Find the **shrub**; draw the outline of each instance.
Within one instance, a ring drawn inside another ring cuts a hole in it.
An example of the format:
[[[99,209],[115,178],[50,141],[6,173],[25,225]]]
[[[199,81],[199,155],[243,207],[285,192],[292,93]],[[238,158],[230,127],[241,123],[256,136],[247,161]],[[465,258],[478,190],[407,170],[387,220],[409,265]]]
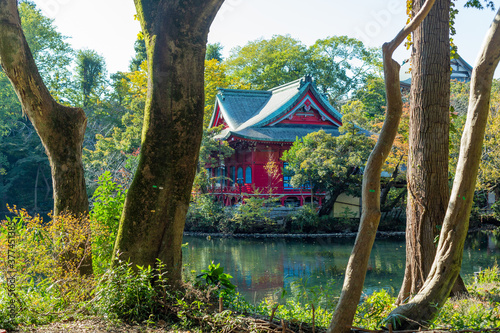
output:
[[[309,232],[317,230],[319,225],[320,219],[315,208],[311,205],[303,205],[302,207],[298,208],[296,214],[292,215],[292,223],[291,221],[292,232],[302,233],[303,232]]]
[[[386,324],[386,319],[391,311],[395,309],[395,303],[396,299],[389,294],[384,288],[383,290],[376,291],[372,294],[365,297],[361,305],[358,307],[354,321],[354,325],[361,325],[366,328],[375,330]]]
[[[9,278],[13,278],[12,283],[8,285],[4,283],[0,283],[0,314],[8,313],[8,305],[11,301],[15,306],[15,315],[5,316],[0,316],[0,326],[11,327],[19,323],[28,324],[43,324],[62,317],[69,311],[74,311],[79,308],[87,301],[94,286],[93,277],[80,276],[80,265],[90,253],[90,223],[86,217],[76,217],[63,214],[46,223],[38,216],[30,217],[25,210],[19,210],[15,208],[8,208],[14,216],[0,222],[0,281],[5,281]],[[14,260],[9,262],[9,250],[15,253]]]
[[[228,228],[228,224],[227,221],[230,220],[231,216],[224,208],[224,206],[214,200],[214,197],[208,194],[199,194],[192,201],[187,214],[185,230],[193,231],[214,232],[218,232]]]
[[[92,306],[96,313],[112,319],[120,319],[132,323],[141,323],[151,320],[158,320],[167,313],[165,306],[170,303],[172,297],[169,293],[163,264],[158,261],[157,268],[153,269],[150,266],[146,267],[137,266],[135,270],[130,263],[119,261],[114,267],[107,270],[96,287],[95,292],[95,300]]]
[[[119,184],[113,181],[110,171],[106,171],[98,178],[98,186],[92,197],[93,206],[90,212],[90,216],[92,232],[92,242],[93,264],[94,272],[101,275],[109,265],[112,257],[114,245],[118,230],[120,218],[122,213],[127,191]]]

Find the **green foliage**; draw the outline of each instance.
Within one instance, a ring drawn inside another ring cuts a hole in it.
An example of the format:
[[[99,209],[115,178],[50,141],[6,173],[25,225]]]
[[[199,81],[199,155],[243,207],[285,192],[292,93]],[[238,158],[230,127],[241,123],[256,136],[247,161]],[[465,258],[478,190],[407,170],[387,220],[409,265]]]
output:
[[[138,38],[134,43],[135,56],[134,57],[131,61],[130,66],[130,68],[129,68],[131,72],[139,71],[141,70],[141,66],[146,60],[147,62],[147,53],[146,49],[145,40],[142,38]]]
[[[297,209],[289,218],[291,223],[290,233],[319,233],[348,232],[353,232],[358,229],[359,218],[354,218],[353,213],[347,207],[340,217],[322,216],[318,216],[317,209],[309,204],[306,204]]]
[[[475,8],[482,9],[484,8],[480,0],[468,0],[464,6],[464,7],[469,8]],[[494,2],[490,0],[484,0],[485,5],[486,7],[491,9],[492,10],[496,9],[495,8]]]
[[[79,273],[79,266],[81,262],[90,252],[90,226],[86,218],[77,218],[67,215],[61,215],[49,222],[45,222],[39,216],[33,217],[29,216],[26,211],[14,208],[10,210],[12,216],[0,222],[0,282],[0,327],[14,327],[20,324],[28,325],[37,324],[43,324],[56,320],[61,320],[66,317],[68,313],[77,313],[89,299],[94,285],[93,277],[82,277]],[[10,315],[7,307],[12,300],[15,306],[15,316]],[[9,250],[15,252],[14,261],[7,262]],[[6,278],[13,278],[14,283],[8,292]]]
[[[217,140],[213,138],[222,131],[222,126],[221,126],[208,129],[204,129],[203,134],[201,148],[200,146],[199,162],[200,168],[212,167],[216,167],[220,166],[223,162],[225,158],[230,157],[234,153],[234,149],[230,147],[227,141]]]
[[[233,220],[237,227],[237,232],[265,231],[272,229],[275,222],[269,216],[271,209],[269,208],[281,198],[272,196],[268,197],[260,195],[262,191],[256,189],[252,195],[243,199],[243,204],[237,206]]]
[[[312,186],[314,192],[321,191],[326,191],[334,198],[341,193],[358,194],[362,178],[360,171],[364,165],[374,144],[373,140],[363,135],[357,133],[358,129],[351,124],[345,123],[344,128],[348,132],[338,137],[333,137],[322,130],[309,134],[303,138],[297,139],[289,150],[283,153],[282,160],[288,162],[288,167],[293,173],[291,184],[297,188],[309,185]]]
[[[35,3],[28,1],[24,1],[19,3],[18,7],[23,31],[38,69],[43,79],[51,94],[57,99],[64,99],[71,80],[71,74],[69,68],[73,59],[73,51],[70,46],[66,41],[67,37],[58,32],[54,24],[54,20],[43,15],[41,10],[36,7]]]
[[[261,39],[249,42],[247,45],[231,50],[231,56],[224,62],[229,75],[251,85],[251,88],[265,90],[293,81],[307,74],[312,74],[320,90],[328,95],[331,103],[338,108],[340,100],[345,98],[353,91],[360,88],[368,78],[380,77],[381,69],[381,50],[367,48],[358,40],[344,36],[335,36],[320,40],[308,48],[300,41],[288,35],[275,35],[269,40]]]
[[[107,171],[99,177],[98,184],[99,184],[92,197],[93,206],[90,212],[91,224],[93,232],[92,239],[92,249],[94,272],[101,275],[109,265],[112,257],[114,245],[119,225],[119,223],[127,191],[119,184],[113,181],[110,171]]]
[[[224,268],[220,266],[220,263],[214,264],[213,260],[209,265],[208,268],[201,271],[201,274],[197,275],[197,278],[204,279],[207,285],[215,286],[219,288],[219,289],[224,288],[230,290],[234,290],[235,286],[231,283],[229,279],[233,277],[231,275],[223,272]]]
[[[500,326],[500,306],[498,304],[489,304],[473,298],[467,299],[457,299],[446,303],[440,311],[435,321],[430,326],[431,329],[440,328],[447,328],[455,330],[473,330],[496,329]]]
[[[341,100],[346,98],[351,92],[361,87],[367,78],[375,76],[380,77],[382,69],[381,50],[373,48],[366,48],[361,41],[347,36],[334,36],[323,39],[317,40],[315,44],[311,46],[309,50],[310,56],[310,68],[309,72],[313,75],[319,88],[329,96],[330,101],[334,106],[338,107]]]
[[[94,311],[98,314],[111,319],[120,319],[126,322],[135,323],[142,323],[152,320],[157,320],[166,314],[166,305],[172,302],[172,297],[168,290],[167,281],[165,277],[166,272],[162,263],[158,261],[157,268],[145,267],[138,266],[134,270],[131,264],[119,260],[114,267],[106,271],[97,285],[95,291],[95,301],[92,305]]]
[[[307,74],[307,62],[308,56],[307,47],[301,42],[293,38],[289,35],[274,35],[270,40],[260,39],[248,42],[245,46],[232,49],[230,57],[224,62],[227,66],[228,74],[232,77],[239,78],[245,83],[250,84],[252,89],[266,90],[295,80]]]
[[[320,224],[320,219],[317,213],[317,209],[312,205],[304,205],[298,209],[296,213],[291,218],[291,224],[292,230],[300,233],[305,232],[313,232],[318,229],[318,227]]]
[[[280,223],[275,218],[271,218],[273,206],[280,197],[264,197],[254,196],[244,199],[244,204],[233,207],[225,207],[215,200],[214,196],[209,194],[197,194],[191,204],[187,214],[185,227],[186,231],[234,234],[241,233],[321,233],[344,232],[353,232],[357,230],[360,218],[354,218],[351,211],[346,212],[340,217],[318,216],[317,208],[305,205],[295,210],[287,216],[281,218]]]
[[[392,296],[384,289],[376,291],[371,295],[364,297],[363,301],[357,310],[354,320],[354,326],[361,325],[366,328],[375,330],[386,324],[386,319],[390,312],[396,308],[395,302],[396,298]]]
[[[214,43],[212,44],[207,44],[206,54],[205,58],[208,62],[209,61],[213,59],[217,60],[218,62],[222,62],[223,58],[222,54],[223,46],[219,43]]]
[[[496,263],[493,267],[489,268],[486,269],[479,272],[476,277],[476,284],[480,284],[495,283],[500,284],[500,267]]]
[[[367,109],[364,103],[359,100],[353,100],[348,102],[342,106],[341,111],[343,115],[342,119],[344,126],[348,124],[352,124],[366,130],[374,131],[378,131],[380,129],[376,126],[376,122],[381,118],[379,117],[372,117],[368,114]]]
[[[95,51],[86,49],[84,50],[79,50],[76,54],[76,85],[75,89],[77,94],[72,98],[72,102],[77,105],[85,107],[88,107],[99,102],[107,86],[105,59]]]
[[[353,100],[361,102],[363,106],[363,110],[368,113],[369,117],[375,118],[378,116],[383,116],[385,112],[386,102],[385,82],[383,78],[376,76],[368,76],[365,81],[365,84],[363,85],[354,93]],[[369,129],[369,127],[364,127],[362,128]]]
[[[222,232],[226,233],[233,232],[235,229],[230,227],[231,214],[224,209],[223,205],[215,200],[214,196],[207,194],[199,194],[195,196],[189,208],[186,219],[186,229],[192,231],[215,232]]]

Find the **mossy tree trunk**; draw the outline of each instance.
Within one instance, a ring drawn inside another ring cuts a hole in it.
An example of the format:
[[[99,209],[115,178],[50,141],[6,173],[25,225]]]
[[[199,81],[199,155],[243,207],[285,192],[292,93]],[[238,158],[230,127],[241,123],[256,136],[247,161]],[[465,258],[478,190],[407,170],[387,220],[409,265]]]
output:
[[[468,229],[470,215],[479,165],[482,153],[482,146],[488,115],[492,81],[494,73],[500,59],[500,9],[496,15],[485,39],[472,74],[471,85],[467,118],[462,137],[458,165],[450,199],[444,220],[436,255],[429,274],[421,290],[408,303],[397,308],[390,314],[389,319],[398,317],[401,323],[397,325],[397,329],[411,329],[425,325],[428,321],[432,320],[449,295],[459,275],[462,261],[464,244]]]
[[[360,300],[369,259],[381,215],[380,208],[380,179],[383,165],[392,147],[398,128],[402,112],[402,100],[399,79],[399,73],[400,65],[392,59],[393,52],[422,21],[434,4],[434,0],[428,0],[421,10],[408,25],[404,27],[392,41],[383,45],[383,56],[385,81],[387,101],[387,108],[385,121],[376,144],[368,160],[363,177],[362,192],[362,213],[360,225],[353,249],[347,267],[342,292],[330,325],[328,329],[329,333],[348,333]]]
[[[449,24],[450,0],[436,0],[435,4],[425,20],[413,33],[412,56],[412,72],[408,168],[407,175],[408,193],[407,208],[406,247],[406,267],[402,287],[398,297],[398,304],[408,301],[410,295],[416,294],[422,286],[429,272],[436,253],[435,239],[444,218],[449,199],[448,165],[449,161],[450,47]],[[424,0],[414,0],[413,9],[416,13],[425,2]],[[457,288],[457,292],[467,292],[462,282]]]
[[[40,75],[22,30],[16,0],[0,0],[0,61],[3,69],[11,82],[22,105],[23,111],[33,124],[44,146],[50,162],[53,183],[54,199],[54,216],[59,215],[64,212],[79,217],[88,213],[88,199],[86,191],[82,158],[82,148],[87,119],[82,109],[69,107],[58,104],[51,96]],[[91,256],[87,257],[80,267],[80,273],[85,274],[92,274]]]
[[[158,258],[164,263],[168,272],[167,276],[173,288],[180,284],[182,263],[181,250],[183,231],[193,182],[195,174],[202,135],[204,104],[204,65],[206,44],[209,27],[224,0],[189,0],[185,1],[163,0],[134,0],[146,44],[148,59],[148,88],[139,165],[127,195],[115,246],[115,253],[120,252],[122,259],[129,259],[134,265],[155,266]]]

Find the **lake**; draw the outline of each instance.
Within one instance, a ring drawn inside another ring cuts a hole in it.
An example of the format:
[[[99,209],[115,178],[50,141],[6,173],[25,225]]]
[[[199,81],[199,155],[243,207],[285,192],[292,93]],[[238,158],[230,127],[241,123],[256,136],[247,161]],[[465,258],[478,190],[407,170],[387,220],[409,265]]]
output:
[[[308,286],[330,285],[334,292],[339,296],[343,281],[343,277],[355,238],[327,238],[305,239],[275,238],[213,238],[185,236],[183,242],[188,244],[183,250],[183,259],[186,273],[194,269],[197,273],[207,268],[210,262],[219,263],[224,267],[224,272],[233,276],[232,282],[249,301],[257,302],[267,297],[275,297],[284,288],[290,291],[291,283],[300,279]],[[365,294],[383,288],[395,292],[399,290],[404,275],[405,261],[405,242],[403,238],[392,238],[388,239],[377,239],[372,250],[365,282]],[[500,232],[476,232],[468,236],[464,250],[464,258],[462,266],[462,275],[466,281],[477,271],[494,265],[500,258]]]

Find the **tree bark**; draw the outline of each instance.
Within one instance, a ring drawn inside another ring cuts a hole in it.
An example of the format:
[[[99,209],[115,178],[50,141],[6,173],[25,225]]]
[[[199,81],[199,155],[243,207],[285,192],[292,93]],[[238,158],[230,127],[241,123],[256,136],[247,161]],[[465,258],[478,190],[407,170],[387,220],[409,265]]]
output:
[[[388,319],[399,318],[400,322],[397,326],[397,330],[412,329],[424,325],[435,316],[440,307],[444,304],[459,274],[462,261],[464,244],[468,229],[469,220],[479,165],[482,152],[482,145],[488,116],[491,88],[494,72],[500,60],[500,9],[496,15],[485,39],[474,69],[472,76],[467,119],[462,137],[457,170],[450,199],[444,220],[436,255],[429,274],[421,290],[412,298],[410,302],[395,309],[390,315]],[[395,319],[394,324],[399,323]]]
[[[329,215],[331,214],[334,208],[334,204],[335,204],[338,198],[344,191],[342,190],[343,191],[339,191],[331,193],[329,199],[324,202],[318,212],[318,216],[322,216]]]
[[[23,111],[33,124],[44,146],[50,162],[53,183],[54,209],[54,217],[64,212],[79,217],[88,213],[88,200],[86,191],[82,158],[83,141],[87,120],[83,109],[69,107],[59,104],[52,98],[39,73],[22,30],[16,0],[0,0],[0,61],[3,69],[11,82],[22,105]],[[85,274],[92,274],[92,268],[90,255],[80,267],[80,273]]]
[[[434,4],[434,0],[428,0],[422,9],[412,20],[408,25],[404,27],[392,41],[383,45],[383,53],[384,71],[387,101],[387,108],[385,121],[376,144],[368,160],[363,178],[362,193],[362,214],[359,229],[347,267],[342,292],[327,333],[345,333],[349,332],[361,295],[371,250],[373,244],[380,219],[380,180],[382,167],[392,147],[398,128],[402,112],[402,102],[399,79],[399,73],[400,65],[392,59],[393,52],[416,27],[420,24]]]
[[[448,170],[449,156],[449,107],[450,85],[450,57],[449,20],[450,0],[437,0],[433,8],[423,22],[413,33],[412,64],[412,75],[410,113],[409,149],[407,179],[408,189],[406,238],[406,268],[402,286],[397,300],[398,304],[405,302],[421,288],[429,272],[436,253],[435,239],[444,218],[449,198]],[[418,11],[425,0],[414,0],[413,5],[414,11]],[[457,287],[456,292],[466,292],[465,287],[462,291]]]
[[[148,89],[145,113],[140,160],[134,179],[128,192],[120,224],[114,253],[120,252],[123,259],[129,259],[134,265],[155,266],[158,258],[166,265],[167,277],[173,289],[181,284],[182,259],[181,250],[184,225],[194,178],[202,135],[204,104],[204,65],[206,44],[209,27],[224,0],[195,0],[183,1],[161,0],[134,0],[146,43],[148,59]]]

